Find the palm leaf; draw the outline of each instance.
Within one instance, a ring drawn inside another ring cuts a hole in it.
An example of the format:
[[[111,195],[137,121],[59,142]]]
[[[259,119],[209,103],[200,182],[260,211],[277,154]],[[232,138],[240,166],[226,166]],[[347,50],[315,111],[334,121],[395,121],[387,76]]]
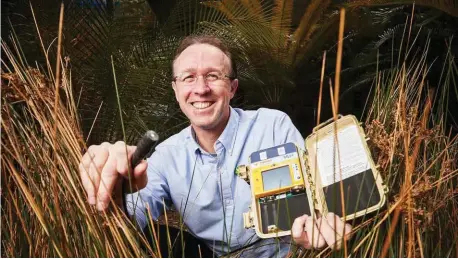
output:
[[[296,46],[293,51],[293,55],[297,52],[298,46],[302,47],[301,44],[307,41],[315,30],[316,28],[314,26],[328,6],[330,5],[330,1],[323,1],[315,0],[310,3],[305,12],[302,16],[301,20],[297,29],[295,30],[293,38],[296,42]]]
[[[351,8],[366,6],[372,6],[374,7],[378,6],[401,5],[410,4],[415,3],[416,5],[430,7],[438,9],[450,15],[454,16],[458,16],[458,3],[453,0],[421,0],[417,1],[399,0],[390,1],[380,0],[368,0],[370,1],[362,0],[355,0],[353,1],[349,1],[344,5]]]

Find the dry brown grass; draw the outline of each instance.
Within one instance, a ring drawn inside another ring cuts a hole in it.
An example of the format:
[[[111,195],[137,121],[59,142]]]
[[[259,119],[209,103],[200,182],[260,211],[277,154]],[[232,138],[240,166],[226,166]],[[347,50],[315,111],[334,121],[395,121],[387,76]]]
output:
[[[2,154],[1,158],[2,186],[2,257],[110,257],[114,256],[131,257],[145,256],[147,252],[156,254],[141,235],[137,232],[131,222],[118,210],[114,209],[103,215],[97,212],[87,204],[84,190],[79,179],[78,167],[85,145],[81,132],[70,79],[70,72],[67,68],[65,60],[61,60],[62,71],[58,86],[61,98],[55,99],[54,81],[37,69],[29,67],[21,57],[18,45],[14,45],[14,52],[2,41],[2,49],[8,58],[2,65]],[[141,244],[145,246],[146,250],[140,249]],[[51,71],[44,71],[49,75]]]

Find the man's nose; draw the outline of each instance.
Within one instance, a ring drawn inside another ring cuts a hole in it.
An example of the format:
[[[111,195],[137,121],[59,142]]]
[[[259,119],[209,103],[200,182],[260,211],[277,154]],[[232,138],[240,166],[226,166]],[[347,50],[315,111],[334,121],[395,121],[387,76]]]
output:
[[[206,94],[212,90],[210,88],[202,75],[197,78],[197,82],[196,80],[193,90],[194,93],[197,94],[201,95]]]

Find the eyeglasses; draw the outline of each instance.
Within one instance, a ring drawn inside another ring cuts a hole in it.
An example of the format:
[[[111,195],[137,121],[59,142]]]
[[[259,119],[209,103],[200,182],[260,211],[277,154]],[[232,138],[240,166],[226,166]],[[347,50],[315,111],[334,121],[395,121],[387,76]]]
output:
[[[198,77],[203,76],[205,83],[209,85],[213,85],[223,80],[228,79],[232,80],[235,78],[228,75],[222,73],[220,72],[214,71],[208,73],[204,75],[200,75],[189,73],[184,73],[178,76],[175,76],[173,79],[174,82],[177,83],[184,85],[192,85],[196,83],[198,79]]]

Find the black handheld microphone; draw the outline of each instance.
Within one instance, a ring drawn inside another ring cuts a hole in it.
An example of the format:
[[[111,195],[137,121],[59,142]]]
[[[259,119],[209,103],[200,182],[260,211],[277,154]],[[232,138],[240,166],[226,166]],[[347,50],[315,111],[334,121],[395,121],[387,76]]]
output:
[[[150,156],[158,142],[160,136],[155,132],[151,130],[148,130],[137,143],[137,148],[132,155],[131,160],[131,166],[132,174],[135,167],[144,159]],[[122,186],[123,204],[125,210],[127,211],[126,197],[125,196],[127,190],[131,188],[128,187],[129,183],[129,179],[124,179]]]
[[[137,147],[136,151],[132,154],[131,163],[131,165],[132,171],[141,161],[142,160],[151,155],[159,139],[159,135],[155,132],[151,130],[148,130],[137,143]]]

